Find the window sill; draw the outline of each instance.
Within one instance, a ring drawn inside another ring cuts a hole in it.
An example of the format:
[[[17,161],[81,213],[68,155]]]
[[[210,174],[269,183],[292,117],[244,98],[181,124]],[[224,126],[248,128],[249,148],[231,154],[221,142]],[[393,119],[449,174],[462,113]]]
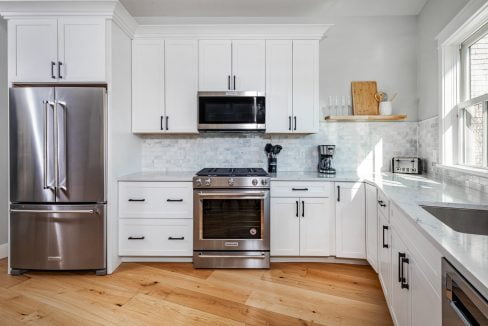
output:
[[[450,170],[464,173],[477,176],[488,178],[488,169],[480,168],[469,167],[460,165],[449,165],[437,164],[436,167],[447,170]]]

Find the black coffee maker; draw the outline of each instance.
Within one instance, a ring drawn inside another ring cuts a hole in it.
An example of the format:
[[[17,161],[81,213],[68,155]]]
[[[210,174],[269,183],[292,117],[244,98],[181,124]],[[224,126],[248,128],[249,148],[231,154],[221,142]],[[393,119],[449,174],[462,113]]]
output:
[[[336,172],[336,171],[333,167],[332,163],[332,159],[335,152],[335,145],[319,145],[318,147],[319,159],[318,169],[319,173],[328,174],[328,175],[337,173]]]

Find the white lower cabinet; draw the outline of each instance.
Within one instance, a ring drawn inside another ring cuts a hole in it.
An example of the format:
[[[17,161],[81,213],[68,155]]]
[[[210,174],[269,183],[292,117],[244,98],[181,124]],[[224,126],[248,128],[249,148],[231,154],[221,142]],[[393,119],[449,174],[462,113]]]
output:
[[[191,182],[119,182],[119,256],[169,256],[190,257],[193,253],[193,195]]]
[[[379,277],[383,290],[386,300],[388,301],[390,297],[391,279],[391,231],[388,219],[381,214],[379,214],[378,217],[378,267]]]
[[[395,325],[400,326],[410,325],[411,302],[410,299],[411,274],[410,267],[410,255],[406,246],[395,231],[393,229],[391,244],[392,245],[391,252],[391,291],[390,302],[392,317],[395,323]]]
[[[298,256],[300,253],[300,221],[298,213],[299,198],[271,198],[270,231],[270,252],[271,256]]]
[[[366,258],[366,248],[365,211],[365,192],[363,183],[343,182],[339,183],[335,183],[336,187],[336,256],[343,258],[355,258],[362,259]]]
[[[377,197],[377,191],[376,187],[369,184],[365,184],[366,202],[366,254],[367,260],[376,272],[378,272],[378,220]]]
[[[119,254],[123,256],[192,256],[193,252],[193,219],[122,219],[119,225]]]

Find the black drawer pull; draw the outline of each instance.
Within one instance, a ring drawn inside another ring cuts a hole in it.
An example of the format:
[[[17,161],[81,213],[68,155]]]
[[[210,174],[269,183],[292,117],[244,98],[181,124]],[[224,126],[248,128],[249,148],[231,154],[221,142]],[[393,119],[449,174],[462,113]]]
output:
[[[401,283],[401,289],[404,289],[409,290],[409,285],[405,276],[404,265],[405,264],[409,264],[409,259],[405,257],[402,257],[401,260],[401,272],[402,276]]]
[[[145,202],[145,199],[128,199],[129,202]]]
[[[402,259],[406,257],[406,255],[407,254],[398,252],[398,282],[401,283],[402,283],[404,278],[403,277]]]
[[[130,236],[129,238],[128,236],[128,240],[144,240],[145,238],[144,236],[138,237],[134,237]]]
[[[292,191],[307,191],[310,189],[306,188],[292,188]]]
[[[183,202],[183,199],[167,199],[167,202]]]
[[[378,203],[381,207],[385,207],[388,205],[384,204],[385,203],[381,200],[379,200]]]
[[[382,235],[383,245],[382,243],[383,248],[389,248],[389,245],[385,243],[385,230],[388,230],[389,228],[388,226],[384,226],[383,224],[383,230]]]
[[[170,237],[172,236],[168,237],[168,240],[184,240],[185,239],[184,235],[183,237]]]

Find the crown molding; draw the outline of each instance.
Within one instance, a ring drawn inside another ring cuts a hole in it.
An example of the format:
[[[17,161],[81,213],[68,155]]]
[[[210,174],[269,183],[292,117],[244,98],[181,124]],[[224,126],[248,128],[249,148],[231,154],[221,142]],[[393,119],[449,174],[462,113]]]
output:
[[[181,24],[173,25],[148,25],[142,24],[137,27],[135,34],[135,38],[140,39],[152,39],[156,38],[173,39],[270,39],[313,39],[320,40],[324,38],[326,33],[333,25],[329,24],[193,24],[185,25]]]
[[[137,26],[137,22],[128,12],[118,0],[91,0],[75,1],[63,0],[23,1],[0,1],[0,16],[7,20],[17,18],[33,18],[59,16],[79,16],[104,17],[112,20],[118,25],[132,38],[135,32]]]

